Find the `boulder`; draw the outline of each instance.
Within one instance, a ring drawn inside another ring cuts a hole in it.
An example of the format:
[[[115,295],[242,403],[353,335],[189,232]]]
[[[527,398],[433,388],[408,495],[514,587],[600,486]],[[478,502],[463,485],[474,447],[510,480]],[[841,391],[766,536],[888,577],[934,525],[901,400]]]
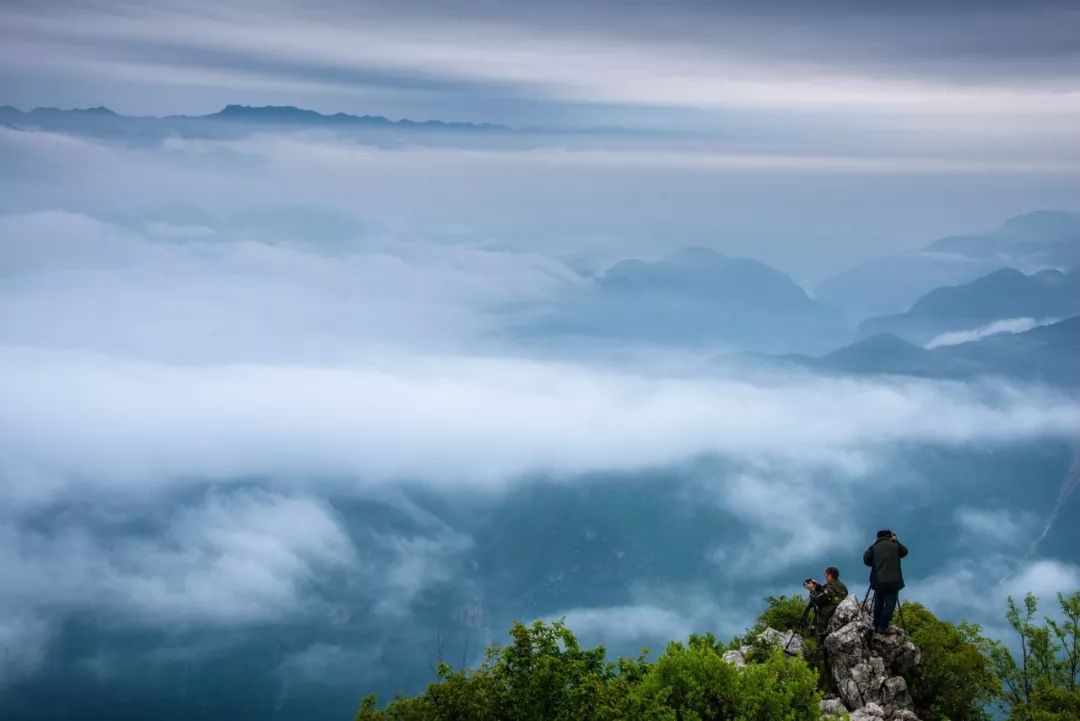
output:
[[[735,666],[740,668],[746,666],[745,656],[741,650],[728,650],[722,656],[722,660]]]
[[[886,706],[896,710],[906,709],[910,710],[913,704],[908,689],[905,679],[901,676],[894,676],[885,680],[881,692],[882,703]]]
[[[885,709],[877,703],[870,702],[863,707],[851,713],[850,717],[850,721],[883,721],[888,718]]]
[[[920,662],[920,653],[904,632],[891,636],[873,633],[869,615],[851,595],[841,603],[830,622],[829,632],[824,640],[828,669],[840,699],[851,714],[852,721],[919,721],[911,710],[913,705],[906,683],[901,674]]]
[[[910,640],[906,632],[897,628],[898,633],[894,635],[871,634],[870,641],[872,651],[883,658],[887,666],[898,673],[906,672],[917,665],[921,660],[921,651]]]
[[[806,657],[808,649],[802,637],[794,631],[782,632],[772,628],[767,628],[751,640],[749,645],[743,645],[739,649],[727,651],[722,655],[722,659],[727,662],[740,667],[745,666],[747,658],[756,650],[773,648],[785,650],[788,655]]]
[[[805,656],[807,649],[805,644],[801,636],[793,631],[781,632],[772,628],[768,628],[755,638],[755,643],[759,645],[777,648],[784,650],[790,655],[795,656]]]
[[[822,717],[834,716],[842,719],[847,714],[847,710],[841,699],[833,697],[820,700],[820,713]]]
[[[865,615],[858,602],[853,595],[849,595],[838,605],[831,618],[826,632],[831,633],[848,624],[861,618]]]
[[[821,700],[821,718],[840,718],[850,713],[850,721],[920,721],[912,709],[913,703],[903,674],[921,661],[920,651],[902,630],[893,636],[873,633],[869,613],[850,595],[837,608],[831,620],[824,642],[827,666],[838,697]],[[747,660],[754,651],[763,648],[786,648],[789,654],[806,656],[809,650],[802,637],[793,631],[783,632],[768,628],[739,649],[726,651],[722,657],[724,661],[740,668],[747,666]]]

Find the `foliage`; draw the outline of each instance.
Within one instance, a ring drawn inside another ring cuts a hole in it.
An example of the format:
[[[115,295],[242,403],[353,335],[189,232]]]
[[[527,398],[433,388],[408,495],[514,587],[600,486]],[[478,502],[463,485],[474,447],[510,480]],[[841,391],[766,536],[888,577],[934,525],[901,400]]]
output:
[[[818,672],[819,690],[823,693],[830,693],[830,675],[825,666],[824,650],[818,640],[810,630],[814,620],[813,612],[806,613],[808,598],[800,595],[789,595],[785,596],[769,596],[765,598],[766,606],[746,636],[755,637],[769,627],[781,631],[796,631],[802,636],[805,647],[805,657],[809,665]],[[741,639],[736,639],[736,643],[742,643]]]
[[[1044,618],[1042,623],[1038,622],[1038,598],[1029,592],[1025,597],[1022,608],[1009,596],[1006,617],[1017,638],[1020,652],[1018,660],[1008,648],[999,642],[986,643],[986,651],[994,674],[1001,684],[999,699],[1002,708],[1013,721],[1062,721],[1080,718],[1080,591],[1067,596],[1058,593],[1061,619]]]
[[[632,660],[622,659],[614,664],[606,662],[604,648],[582,649],[571,631],[561,622],[548,624],[538,621],[530,626],[515,622],[510,632],[512,642],[504,647],[490,646],[480,667],[474,671],[452,669],[448,664],[440,664],[437,670],[439,681],[430,685],[425,693],[415,698],[394,700],[383,712],[375,711],[375,698],[365,699],[356,720],[391,719],[395,721],[422,721],[469,719],[520,719],[527,721],[618,718],[634,682],[641,677],[647,664],[644,659]]]
[[[998,691],[999,685],[991,671],[990,662],[983,650],[987,642],[979,626],[965,623],[954,624],[937,618],[921,604],[910,602],[903,605],[904,620],[912,641],[921,650],[921,662],[905,676],[918,715],[922,718],[956,721],[978,721],[989,718],[986,708]]]
[[[819,698],[816,689],[816,674],[800,660],[788,658],[778,651],[769,654],[764,661],[740,669],[722,660],[723,647],[715,642],[711,636],[692,637],[687,645],[671,642],[643,681],[639,692],[647,699],[654,701],[643,708],[660,710],[661,714],[650,718],[671,718],[693,721],[709,719],[772,720],[783,721],[816,717]]]
[[[759,633],[767,628],[772,628],[783,631],[790,630],[800,630],[798,627],[807,607],[808,598],[798,595],[789,595],[785,596],[769,596],[765,598],[766,608],[759,616],[751,634]],[[812,619],[812,613],[806,616],[806,623],[810,623]]]
[[[742,645],[767,626],[781,630],[797,629],[806,604],[801,596],[771,596],[753,629],[726,646],[711,634],[691,635],[686,643],[672,642],[653,663],[643,655],[608,662],[603,647],[584,649],[563,622],[512,625],[509,645],[489,647],[480,666],[472,671],[439,664],[436,681],[420,696],[396,699],[379,711],[374,695],[363,698],[356,721],[571,721],[725,721],[781,721],[816,718],[823,675],[814,670],[822,662],[820,645],[809,635],[810,662],[784,656],[779,650],[757,649],[741,669],[722,660],[725,650]],[[942,621],[919,603],[904,603],[904,623],[921,653],[921,663],[905,676],[919,717],[952,721],[986,721],[990,704],[996,700],[1010,721],[1075,721],[1080,718],[1080,594],[1059,595],[1060,617],[1038,620],[1038,600],[1028,593],[1021,607],[1009,598],[1006,616],[1017,637],[1019,655],[1014,655],[1003,643],[985,638],[977,625]]]
[[[604,648],[582,649],[571,631],[561,622],[546,624],[539,621],[529,626],[516,622],[510,631],[511,643],[505,647],[491,646],[477,670],[455,670],[444,664],[437,669],[438,680],[418,697],[397,699],[378,711],[375,696],[364,697],[356,721],[542,720],[584,720],[697,721],[735,719],[742,721],[784,721],[817,717],[816,674],[801,661],[776,652],[741,670],[721,660],[725,647],[711,635],[691,636],[687,644],[672,642],[653,664],[643,657],[606,662]]]

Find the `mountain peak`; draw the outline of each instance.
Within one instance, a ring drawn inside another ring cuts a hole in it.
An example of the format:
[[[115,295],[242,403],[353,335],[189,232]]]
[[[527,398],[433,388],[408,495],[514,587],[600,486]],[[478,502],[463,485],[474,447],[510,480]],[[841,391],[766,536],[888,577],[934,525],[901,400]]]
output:
[[[303,109],[293,106],[252,106],[236,104],[228,104],[221,110],[209,117],[279,118],[292,119],[311,119],[327,117],[315,111]]]
[[[229,104],[216,113],[201,117],[211,119],[244,120],[255,122],[276,122],[363,126],[390,126],[402,128],[419,128],[449,130],[470,130],[501,131],[510,130],[505,126],[486,123],[451,122],[436,120],[417,121],[408,119],[392,120],[380,115],[353,115],[341,112],[330,114],[323,114],[313,110],[290,106],[252,106],[236,104]]]
[[[67,113],[86,116],[119,117],[117,113],[103,105],[86,108],[74,108],[66,110],[52,107],[36,107],[30,112],[33,114],[56,114]]]
[[[1038,210],[1012,217],[1003,223],[1000,232],[1014,236],[1028,236],[1040,239],[1072,237],[1080,241],[1080,214],[1062,210]]]

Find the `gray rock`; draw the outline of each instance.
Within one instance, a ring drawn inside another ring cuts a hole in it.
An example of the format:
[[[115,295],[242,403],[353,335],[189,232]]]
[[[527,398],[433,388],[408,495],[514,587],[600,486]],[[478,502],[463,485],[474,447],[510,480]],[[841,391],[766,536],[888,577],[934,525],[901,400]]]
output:
[[[871,702],[851,713],[850,717],[850,721],[884,721],[888,718],[886,710],[878,704]]]
[[[771,628],[768,628],[757,636],[755,640],[758,644],[786,650],[789,655],[796,656],[806,656],[807,649],[802,637],[793,631],[781,632]]]
[[[898,629],[896,635],[871,634],[870,641],[872,651],[882,657],[888,666],[898,672],[904,672],[916,666],[921,660],[921,652],[910,640],[906,632]]]
[[[849,596],[838,607],[832,618],[824,644],[828,666],[838,698],[823,699],[820,706],[822,718],[836,718],[850,712],[850,721],[920,721],[912,709],[913,703],[903,674],[921,661],[920,651],[903,632],[890,636],[873,633],[869,615],[854,597]],[[752,640],[751,644],[723,653],[722,660],[740,668],[746,666],[749,655],[761,648],[787,648],[792,655],[807,655],[808,649],[802,637],[792,631],[782,632],[769,628]]]
[[[848,595],[837,607],[831,619],[826,633],[831,633],[844,626],[852,622],[865,618],[869,626],[869,616],[860,611],[859,603],[853,595]]]
[[[841,717],[848,712],[840,698],[830,698],[822,699],[819,704],[821,716],[837,716]]]
[[[746,662],[744,654],[739,650],[728,650],[722,656],[722,660],[737,667],[742,667],[746,666]]]
[[[889,720],[890,721],[920,721],[919,717],[911,710],[901,709],[900,710],[894,711]]]
[[[828,634],[824,641],[830,673],[839,696],[847,710],[852,712],[851,721],[919,721],[911,711],[913,704],[905,681],[900,674],[910,669],[920,661],[920,652],[903,633],[892,636],[873,634],[869,616],[854,598],[850,596],[840,604],[831,621]]]
[[[912,702],[905,679],[899,675],[886,679],[881,690],[881,698],[883,703],[894,710],[911,709]]]

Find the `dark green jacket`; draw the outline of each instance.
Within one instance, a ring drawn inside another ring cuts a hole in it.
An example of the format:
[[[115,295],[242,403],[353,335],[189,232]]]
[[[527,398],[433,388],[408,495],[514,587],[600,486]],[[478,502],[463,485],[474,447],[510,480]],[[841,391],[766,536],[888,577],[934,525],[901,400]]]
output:
[[[816,605],[818,609],[818,613],[829,617],[835,609],[848,595],[848,590],[845,584],[837,579],[827,581],[816,601]]]
[[[812,596],[812,601],[815,607],[815,617],[814,630],[817,635],[821,637],[825,636],[829,623],[839,604],[849,594],[846,587],[840,580],[830,580],[824,586],[820,587],[821,590]]]
[[[899,591],[904,585],[900,560],[908,554],[908,549],[902,544],[890,538],[881,538],[866,550],[863,557],[864,564],[870,567],[870,585],[873,589],[883,591]]]

